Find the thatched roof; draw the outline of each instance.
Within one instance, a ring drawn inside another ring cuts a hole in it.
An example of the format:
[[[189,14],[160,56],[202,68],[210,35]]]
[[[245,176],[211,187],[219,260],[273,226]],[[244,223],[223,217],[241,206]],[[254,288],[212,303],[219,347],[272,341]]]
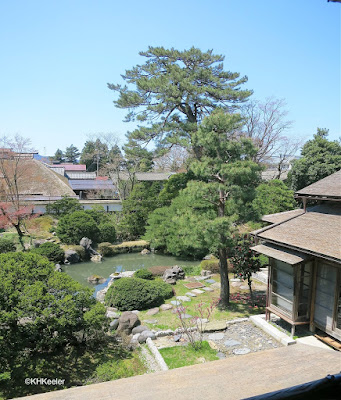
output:
[[[341,263],[341,206],[335,206],[329,207],[325,206],[316,208],[288,221],[253,232],[254,235],[266,241],[305,253],[315,255]]]
[[[262,216],[262,221],[273,223],[273,224],[283,222],[296,216],[300,215],[304,213],[304,209],[294,209],[296,210],[287,211],[274,214],[270,214]]]
[[[32,197],[39,198],[60,198],[64,195],[72,197],[77,197],[69,185],[67,178],[61,176],[45,166],[43,163],[33,159],[21,159],[15,168],[16,162],[11,160],[5,160],[2,165],[5,169],[8,176],[12,176],[16,171],[18,178],[18,191],[22,198],[28,198],[32,199]],[[2,189],[5,193],[8,190],[4,178],[0,179]]]
[[[298,197],[305,197],[303,196],[315,197],[329,199],[341,199],[341,169],[333,174],[320,180],[319,181],[308,186],[296,192],[295,195]]]

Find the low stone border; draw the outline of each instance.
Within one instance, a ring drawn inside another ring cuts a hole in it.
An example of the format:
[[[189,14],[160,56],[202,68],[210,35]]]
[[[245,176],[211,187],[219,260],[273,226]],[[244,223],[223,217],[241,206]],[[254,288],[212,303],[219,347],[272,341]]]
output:
[[[296,344],[296,340],[292,339],[289,337],[284,333],[280,331],[265,320],[265,314],[258,314],[260,315],[256,315],[249,317],[250,321],[252,322],[258,327],[278,341],[282,344],[286,346],[294,344]]]
[[[147,338],[146,343],[147,344],[155,359],[158,365],[160,366],[161,370],[165,371],[169,369],[162,356],[156,347],[151,338]]]

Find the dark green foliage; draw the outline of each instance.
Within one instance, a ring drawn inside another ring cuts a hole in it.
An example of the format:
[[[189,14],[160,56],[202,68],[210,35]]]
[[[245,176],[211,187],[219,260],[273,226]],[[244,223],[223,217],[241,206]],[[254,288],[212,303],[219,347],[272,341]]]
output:
[[[198,266],[181,266],[181,267],[185,273],[186,276],[199,276],[201,271],[201,269],[200,265],[196,265]]]
[[[139,269],[141,270],[137,270],[134,275],[135,278],[139,278],[148,280],[152,280],[154,279],[154,275],[149,271],[145,269]]]
[[[247,235],[239,236],[234,238],[235,243],[233,248],[231,250],[231,255],[230,260],[233,267],[233,272],[241,278],[243,279],[247,279],[250,291],[252,305],[253,303],[253,296],[251,284],[252,273],[259,271],[261,264],[259,257],[251,250],[251,246],[255,245],[253,238]]]
[[[57,149],[53,157],[52,158],[53,161],[60,163],[64,162],[65,158],[64,160],[64,154],[62,150],[58,149]]]
[[[214,219],[216,212],[213,205],[203,199],[203,193],[200,182],[190,181],[185,190],[181,190],[179,196],[174,199],[169,207],[163,207],[155,210],[148,219],[148,225],[146,230],[145,239],[150,241],[152,247],[162,250],[173,255],[197,259],[201,259],[208,253],[217,246],[217,242],[212,235],[212,231],[213,227],[211,221]]]
[[[46,208],[46,212],[49,214],[55,215],[59,217],[64,215],[73,213],[73,212],[82,210],[82,206],[80,204],[78,199],[67,197],[69,196],[63,196],[63,198],[47,205]]]
[[[84,211],[76,211],[71,214],[68,214],[64,216],[59,220],[56,232],[58,236],[63,243],[70,244],[79,244],[80,240],[84,237],[90,238],[93,242],[97,242],[100,234],[100,232],[96,222],[89,214]]]
[[[158,195],[161,189],[161,184],[158,182],[143,182],[135,184],[135,185],[128,199],[124,200],[122,204],[122,218],[119,223],[120,237],[122,239],[135,240],[142,236],[145,232],[147,219],[150,213],[159,206],[158,199]]]
[[[14,252],[16,251],[16,247],[14,243],[10,240],[5,238],[0,238],[0,254],[3,253]]]
[[[164,301],[164,300],[173,296],[173,290],[170,285],[160,281],[150,281],[138,278],[121,278],[110,287],[107,292],[105,298],[105,305],[116,307],[120,310],[142,310],[161,305]]]
[[[62,263],[64,260],[64,252],[63,250],[58,244],[50,242],[46,242],[41,245],[37,248],[31,251],[42,256],[45,256],[48,260],[53,262],[56,263]]]
[[[179,195],[180,190],[185,189],[189,181],[194,178],[193,174],[189,173],[180,173],[173,175],[165,182],[163,187],[159,194],[159,198],[160,206],[169,206],[172,200]]]
[[[301,158],[294,161],[292,168],[288,175],[288,181],[294,191],[300,190],[301,189],[324,178],[341,169],[341,143],[337,141],[330,141],[327,139],[328,135],[328,130],[318,128],[316,133],[313,139],[305,143],[301,152]]]
[[[21,362],[36,352],[42,353],[53,351],[62,346],[66,346],[83,341],[91,340],[103,334],[107,326],[107,319],[105,315],[105,307],[94,299],[91,290],[81,285],[65,274],[54,271],[54,265],[45,258],[37,254],[29,253],[9,253],[0,255],[0,362],[2,372],[10,372]]]
[[[65,161],[69,163],[77,163],[77,160],[80,155],[80,153],[77,147],[76,147],[72,144],[68,147],[67,147],[64,155],[65,157]]]
[[[170,143],[177,143],[184,146],[191,146],[191,134],[196,131],[198,123],[216,107],[222,107],[229,112],[232,105],[245,101],[253,92],[247,90],[241,90],[239,86],[247,81],[246,77],[240,78],[238,73],[224,71],[223,66],[224,57],[220,55],[214,55],[212,51],[203,52],[197,48],[181,51],[159,47],[149,47],[147,51],[139,53],[148,60],[143,64],[126,71],[122,78],[131,86],[108,84],[109,89],[117,91],[119,95],[118,99],[114,102],[117,107],[129,110],[125,121],[137,121],[146,123],[142,127],[128,134],[128,138],[141,143],[147,143],[151,140],[157,140],[159,148]]]
[[[296,205],[294,198],[294,192],[287,187],[282,181],[278,180],[273,180],[266,183],[263,183],[258,186],[255,191],[256,195],[252,203],[252,206],[256,220],[261,218],[264,215],[277,213],[294,209]]]
[[[99,234],[98,241],[103,242],[108,242],[112,243],[116,241],[116,232],[115,228],[112,223],[108,222],[107,222],[100,224],[98,228],[99,228]]]

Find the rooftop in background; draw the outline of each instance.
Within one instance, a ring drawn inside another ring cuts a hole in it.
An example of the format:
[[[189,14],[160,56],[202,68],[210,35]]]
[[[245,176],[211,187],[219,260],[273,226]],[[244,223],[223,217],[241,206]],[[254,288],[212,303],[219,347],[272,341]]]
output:
[[[135,179],[138,181],[162,181],[167,180],[173,175],[177,173],[173,172],[138,172],[136,173],[135,174]],[[119,179],[124,180],[128,180],[133,176],[125,172],[121,172],[119,175]],[[114,176],[112,180],[115,180]]]
[[[323,199],[341,199],[341,170],[340,170],[300,190],[295,193],[295,197],[307,197]]]
[[[62,163],[60,164],[55,164],[52,166],[57,167],[62,167],[66,170],[64,171],[86,171],[86,165],[84,164],[74,164]]]
[[[70,187],[66,178],[56,173],[42,163],[33,159],[26,158],[19,162],[17,172],[19,177],[17,182],[20,196],[25,199],[28,198],[37,198],[35,199],[45,198],[58,199],[65,195],[72,197],[77,197]],[[5,163],[4,167],[8,170],[8,174],[12,174],[15,169],[13,169],[13,160],[5,160],[4,163]],[[6,184],[4,180],[0,178],[0,183],[3,187],[4,192],[6,192]]]
[[[72,189],[77,191],[82,190],[114,190],[115,188],[112,181],[110,180],[85,179],[74,179],[69,181],[69,183]]]
[[[296,210],[292,210],[273,214],[264,215],[262,218],[262,222],[263,221],[275,224],[283,222],[292,218],[296,216],[300,215],[304,213],[304,209],[294,209]]]

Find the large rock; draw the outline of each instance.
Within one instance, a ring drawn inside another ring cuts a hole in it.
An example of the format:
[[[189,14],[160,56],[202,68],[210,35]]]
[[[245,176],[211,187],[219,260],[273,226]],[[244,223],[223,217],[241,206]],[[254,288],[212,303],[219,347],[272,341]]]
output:
[[[127,334],[127,335],[131,334],[133,328],[137,326],[141,325],[141,323],[137,315],[129,311],[127,311],[122,313],[118,320],[119,321],[119,325],[117,329],[117,332],[121,332]]]
[[[156,338],[156,336],[152,331],[146,330],[139,335],[138,340],[139,343],[145,343],[147,339],[147,338],[151,338],[153,340],[157,339]]]
[[[101,263],[102,261],[102,256],[99,254],[95,255],[92,255],[90,259],[93,262],[97,263]]]
[[[146,255],[150,253],[151,252],[147,249],[143,249],[140,254],[142,255]]]
[[[60,264],[56,263],[58,264],[55,264],[55,271],[60,272],[62,272],[62,268],[61,268]]]
[[[132,329],[132,334],[134,335],[139,333],[143,333],[141,332],[145,331],[149,330],[149,328],[145,326],[141,325],[138,326]]]
[[[169,269],[165,270],[163,277],[164,282],[172,284],[175,284],[177,280],[186,278],[185,277],[185,273],[182,268],[176,265]]]
[[[65,253],[65,261],[63,261],[67,264],[72,264],[80,262],[80,257],[78,253],[76,251],[72,250],[66,250]]]
[[[47,242],[47,240],[43,239],[38,239],[33,241],[33,246],[34,248],[38,248],[43,244]]]
[[[91,239],[84,237],[80,240],[80,245],[85,249],[86,253],[90,254],[91,255],[98,255],[100,254],[91,247],[92,241]]]
[[[91,276],[87,278],[87,279],[89,283],[97,285],[98,284],[104,283],[107,280],[104,277],[96,275],[91,275]]]

